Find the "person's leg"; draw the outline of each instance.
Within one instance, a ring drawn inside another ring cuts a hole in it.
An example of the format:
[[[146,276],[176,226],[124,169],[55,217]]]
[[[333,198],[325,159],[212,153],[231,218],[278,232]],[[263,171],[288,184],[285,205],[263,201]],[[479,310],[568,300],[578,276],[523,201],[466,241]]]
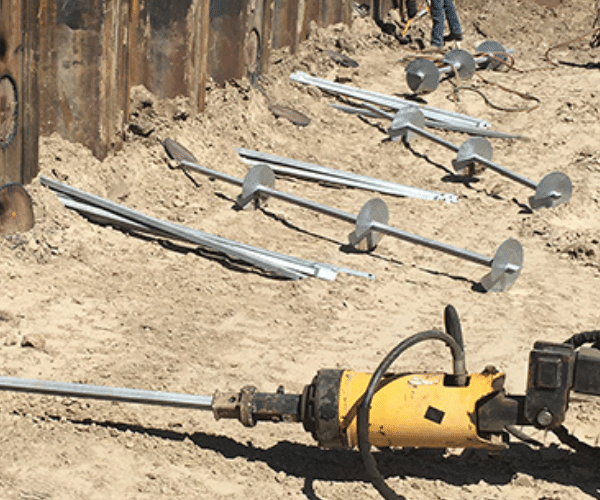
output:
[[[442,47],[444,43],[443,34],[444,36],[444,0],[431,0],[430,8],[432,21],[431,45],[438,47]]]
[[[444,0],[444,10],[446,19],[448,23],[449,28],[452,35],[458,35],[462,34],[462,29],[459,18],[457,14],[453,0]]]
[[[417,9],[416,0],[406,0],[406,9],[408,18],[410,19],[414,18],[417,14]]]

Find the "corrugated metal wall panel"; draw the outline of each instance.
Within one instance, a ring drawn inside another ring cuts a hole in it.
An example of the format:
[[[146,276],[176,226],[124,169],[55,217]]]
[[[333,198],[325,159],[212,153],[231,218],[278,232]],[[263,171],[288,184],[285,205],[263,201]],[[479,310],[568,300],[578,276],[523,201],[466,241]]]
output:
[[[188,14],[191,8],[193,0],[172,0],[168,2],[135,0],[135,6],[132,10],[133,16],[130,23],[130,35],[132,39],[129,44],[130,70],[132,85],[143,84],[152,92],[162,97],[174,97],[178,95],[184,95],[188,94],[189,80],[187,72],[191,50],[188,41],[189,37]]]
[[[335,1],[325,0],[321,0],[320,5],[320,26],[327,26],[333,24],[340,23],[351,24],[352,8],[352,2],[340,0]]]

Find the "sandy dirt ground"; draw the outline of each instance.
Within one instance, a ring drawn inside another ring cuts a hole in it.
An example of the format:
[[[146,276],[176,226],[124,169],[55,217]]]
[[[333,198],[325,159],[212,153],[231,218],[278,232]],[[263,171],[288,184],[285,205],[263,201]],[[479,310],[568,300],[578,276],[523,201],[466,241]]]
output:
[[[512,70],[485,73],[461,84],[478,90],[453,92],[453,80],[443,80],[436,91],[421,98],[426,104],[490,121],[492,129],[525,137],[511,140],[492,139],[495,162],[534,181],[555,170],[568,174],[574,186],[570,203],[533,212],[528,208],[529,188],[488,170],[468,182],[455,177],[452,167],[453,152],[421,137],[407,145],[386,140],[386,119],[363,119],[330,108],[335,98],[316,89],[289,81],[294,70],[389,95],[408,95],[403,61],[420,54],[418,39],[429,32],[430,20],[422,19],[411,28],[412,44],[404,45],[358,13],[352,27],[335,26],[314,31],[296,55],[273,52],[270,73],[261,79],[264,95],[245,80],[209,87],[205,113],[194,117],[184,99],[160,101],[142,88],[132,93],[132,123],[152,134],[144,138],[128,130],[124,150],[100,163],[83,147],[54,136],[41,138],[41,174],[162,219],[282,253],[376,274],[375,280],[340,273],[335,281],[276,279],[259,270],[193,246],[133,235],[92,223],[68,209],[37,179],[27,187],[33,199],[36,223],[30,232],[0,237],[0,362],[2,375],[209,395],[253,384],[261,390],[298,393],[322,367],[373,371],[386,353],[409,334],[443,326],[443,307],[453,303],[462,319],[469,371],[477,372],[492,364],[507,374],[506,390],[515,394],[524,392],[529,352],[535,340],[561,342],[578,332],[598,329],[600,273],[600,49],[590,47],[591,35],[551,51],[549,63],[546,50],[591,31],[596,12],[592,1],[556,0],[457,0],[466,38],[461,47],[471,52],[484,40],[494,39],[515,50]],[[356,451],[320,450],[299,424],[263,424],[247,429],[235,421],[216,420],[206,412],[10,393],[0,393],[0,498],[14,500],[77,499],[377,499]],[[239,187],[172,168],[160,140],[170,137],[190,149],[202,165],[243,179],[249,169],[234,150],[243,147],[459,196],[456,204],[399,197],[278,178],[276,188],[354,214],[371,198],[381,197],[389,208],[391,226],[491,257],[504,239],[517,238],[525,250],[522,275],[508,292],[485,294],[477,284],[488,268],[387,236],[371,254],[348,250],[348,223],[273,199],[263,210],[233,210]],[[550,434],[530,431],[545,447],[531,447],[513,439],[512,447],[496,456],[477,451],[404,449],[378,453],[382,470],[391,487],[408,499],[509,499],[550,500],[600,498],[600,461],[573,452]],[[578,438],[592,445],[599,441],[600,400],[588,397],[571,401],[566,425]],[[408,351],[396,365],[399,370],[451,370],[449,355],[442,343],[431,342]],[[312,118],[309,127],[299,127],[268,112],[271,103],[290,106]],[[356,69],[337,65],[324,50],[341,51],[360,63]],[[437,134],[458,145],[468,136],[439,130]],[[395,12],[388,21],[402,22]]]

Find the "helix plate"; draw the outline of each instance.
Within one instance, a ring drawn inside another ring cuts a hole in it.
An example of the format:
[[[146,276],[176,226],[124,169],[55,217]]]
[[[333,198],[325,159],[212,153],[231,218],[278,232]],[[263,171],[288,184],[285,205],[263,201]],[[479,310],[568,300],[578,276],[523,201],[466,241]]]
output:
[[[186,161],[193,163],[198,163],[197,159],[189,150],[179,143],[169,138],[168,138],[163,141],[163,145],[169,157],[174,160],[179,162]]]
[[[431,61],[423,58],[417,58],[407,65],[405,69],[408,87],[415,93],[422,94],[433,92],[438,87],[440,79],[438,67]]]
[[[381,240],[383,235],[371,229],[373,222],[376,222],[387,225],[389,215],[387,206],[384,201],[378,198],[374,198],[365,203],[361,209],[356,219],[355,231],[349,235],[349,241],[351,245],[360,250],[372,251]]]
[[[268,165],[262,164],[257,164],[250,169],[243,182],[242,194],[237,198],[237,205],[242,208],[247,208],[250,203],[254,200],[254,208],[260,207],[269,197],[261,193],[257,195],[257,190],[262,186],[272,188],[275,182],[275,176],[272,170]]]
[[[0,148],[5,149],[13,140],[16,134],[17,128],[19,108],[18,107],[18,96],[16,84],[13,78],[7,72],[0,77]]]
[[[391,126],[388,130],[388,132],[392,140],[396,141],[401,139],[408,143],[412,140],[415,134],[410,127],[410,125],[423,129],[425,125],[425,118],[423,113],[416,107],[411,106],[398,110],[393,119]]]
[[[507,61],[506,50],[501,43],[492,40],[482,42],[476,49],[476,53],[487,54],[490,56],[487,61],[480,63],[480,69],[489,69],[496,70],[502,65],[502,61]]]
[[[26,231],[32,228],[34,224],[34,217],[31,197],[22,185],[18,183],[10,183],[0,187],[0,234],[13,234]]]
[[[459,175],[467,173],[471,174],[474,166],[477,162],[477,157],[492,161],[493,149],[491,143],[485,138],[476,136],[468,139],[460,146],[457,154],[457,158],[452,162],[453,166]]]
[[[442,60],[444,63],[453,67],[459,78],[464,80],[472,78],[475,72],[475,61],[473,56],[467,51],[460,49],[453,49],[446,54]]]
[[[519,276],[523,265],[523,249],[521,245],[517,240],[510,238],[501,244],[496,253],[493,259],[490,273],[482,278],[481,283],[484,288],[487,292],[502,292],[508,290],[513,284]]]
[[[536,188],[536,192],[534,196],[530,197],[529,201],[532,209],[536,210],[540,208],[551,208],[561,204],[566,203],[570,200],[572,193],[572,184],[570,178],[564,173],[556,171],[546,175],[538,184]]]
[[[310,118],[296,110],[282,105],[275,104],[268,107],[269,111],[276,117],[281,117],[287,119],[295,125],[300,126],[305,126],[309,125],[311,121]]]
[[[342,53],[330,50],[326,50],[325,53],[335,62],[341,66],[351,68],[355,68],[359,66],[358,62]]]

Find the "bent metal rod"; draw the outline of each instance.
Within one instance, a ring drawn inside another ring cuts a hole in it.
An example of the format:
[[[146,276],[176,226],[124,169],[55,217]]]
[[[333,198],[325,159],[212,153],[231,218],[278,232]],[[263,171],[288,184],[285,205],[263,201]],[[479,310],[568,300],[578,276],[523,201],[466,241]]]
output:
[[[478,264],[492,268],[491,272],[482,279],[481,283],[486,291],[505,291],[516,281],[522,268],[523,256],[522,248],[518,241],[513,239],[506,240],[498,249],[493,258],[413,234],[388,225],[388,210],[386,204],[380,199],[371,199],[361,209],[358,216],[273,189],[275,178],[273,171],[266,165],[255,165],[248,173],[244,180],[184,160],[180,164],[183,168],[242,187],[242,194],[237,197],[236,203],[241,209],[253,205],[257,208],[266,198],[271,197],[336,218],[355,225],[355,231],[349,235],[349,240],[351,245],[362,250],[374,250],[384,234],[445,253]]]

